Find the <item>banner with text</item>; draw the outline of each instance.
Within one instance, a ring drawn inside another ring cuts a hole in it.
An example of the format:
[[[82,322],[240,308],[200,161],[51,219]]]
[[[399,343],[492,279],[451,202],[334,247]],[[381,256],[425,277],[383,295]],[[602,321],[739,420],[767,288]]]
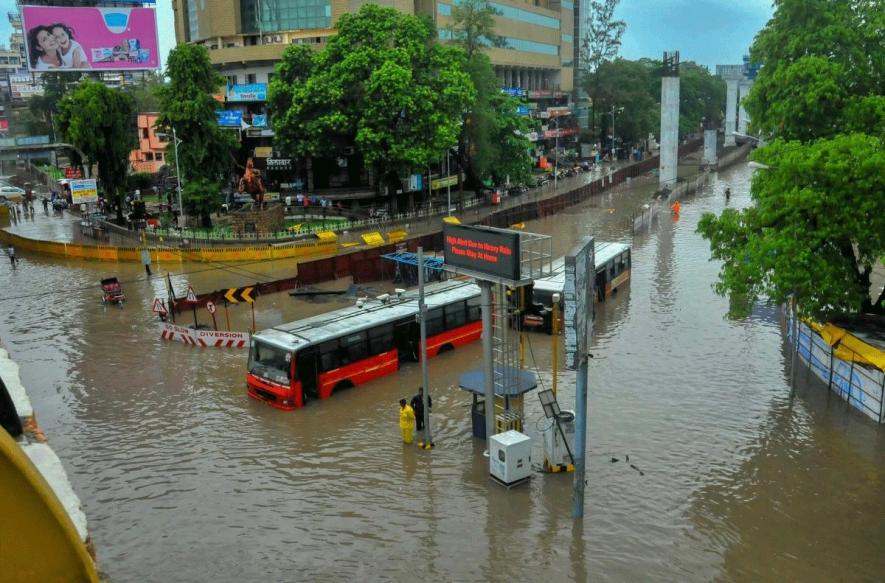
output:
[[[97,184],[95,179],[82,179],[80,180],[71,180],[69,184],[71,190],[72,204],[77,205],[83,203],[98,202]]]
[[[249,341],[249,333],[245,332],[229,331],[199,330],[167,323],[162,325],[160,332],[161,339],[178,341],[189,345],[205,347],[234,348],[245,348]]]

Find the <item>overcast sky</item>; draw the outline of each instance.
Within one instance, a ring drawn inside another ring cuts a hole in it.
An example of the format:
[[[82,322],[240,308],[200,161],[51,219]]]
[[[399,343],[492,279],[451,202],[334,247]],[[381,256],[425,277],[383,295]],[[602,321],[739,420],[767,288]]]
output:
[[[623,57],[630,59],[645,57],[660,58],[665,50],[679,50],[681,61],[695,61],[714,70],[716,64],[739,64],[759,29],[765,24],[772,14],[771,0],[622,0],[615,15],[627,23],[621,51]],[[173,14],[171,0],[157,0],[160,45],[165,66],[166,55],[175,45]],[[11,29],[5,16],[6,12],[17,9],[14,0],[0,0],[3,10],[3,17],[0,21],[0,41],[7,45]]]

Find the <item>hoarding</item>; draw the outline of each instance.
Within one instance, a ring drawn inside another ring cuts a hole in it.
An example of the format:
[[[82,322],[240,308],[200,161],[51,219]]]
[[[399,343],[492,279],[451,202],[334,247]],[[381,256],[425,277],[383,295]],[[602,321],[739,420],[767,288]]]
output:
[[[584,237],[581,242],[565,256],[565,277],[563,291],[564,311],[563,315],[566,353],[566,366],[573,370],[577,369],[586,358],[590,344],[589,334],[592,329],[594,302],[595,264],[594,241],[593,237]]]
[[[247,102],[266,101],[267,97],[267,83],[254,83],[252,84],[236,84],[227,86],[226,93],[228,102]]]
[[[0,119],[0,132],[7,132],[9,129],[9,120],[7,119]]]
[[[96,179],[83,179],[81,180],[70,180],[69,185],[71,190],[72,204],[77,205],[83,203],[98,202],[98,197]]]
[[[137,7],[81,7],[23,6],[21,10],[28,57],[28,66],[30,71],[155,70],[160,67],[155,8]]]
[[[219,126],[226,127],[233,127],[237,128],[241,127],[243,119],[243,112],[236,110],[216,110],[216,115]]]
[[[484,227],[444,224],[444,258],[447,266],[464,269],[474,272],[514,281],[520,281],[520,242],[519,233]]]

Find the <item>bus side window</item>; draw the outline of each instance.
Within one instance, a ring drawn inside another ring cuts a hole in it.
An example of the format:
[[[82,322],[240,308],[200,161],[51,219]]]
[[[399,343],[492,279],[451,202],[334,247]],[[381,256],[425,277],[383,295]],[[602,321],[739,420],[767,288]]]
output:
[[[436,335],[444,331],[443,314],[442,308],[435,308],[427,311],[426,322],[426,333],[428,337]]]
[[[467,299],[467,322],[473,322],[481,320],[481,296],[478,296]]]
[[[450,330],[454,328],[462,326],[466,323],[466,317],[465,302],[459,301],[444,307],[445,323],[445,329]]]
[[[320,369],[324,372],[338,368],[340,366],[339,349],[339,343],[337,339],[325,342],[319,345],[320,359]]]
[[[393,349],[394,344],[393,337],[393,324],[386,324],[368,330],[368,351],[370,356],[378,355]]]
[[[341,338],[340,342],[342,351],[342,360],[346,359],[345,363],[352,363],[367,357],[367,353],[366,332],[359,332]]]

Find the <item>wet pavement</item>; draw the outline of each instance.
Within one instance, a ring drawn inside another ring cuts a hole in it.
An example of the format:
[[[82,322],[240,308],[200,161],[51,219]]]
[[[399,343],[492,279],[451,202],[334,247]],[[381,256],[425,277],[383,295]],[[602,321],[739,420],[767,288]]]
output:
[[[783,347],[776,309],[760,308],[744,321],[726,321],[727,301],[710,290],[719,268],[695,229],[702,212],[749,204],[749,168],[742,164],[714,176],[703,191],[684,199],[678,221],[663,211],[649,231],[632,235],[631,218],[655,186],[645,179],[525,227],[531,231],[553,234],[557,255],[582,234],[633,244],[633,275],[629,287],[598,309],[590,373],[588,488],[583,526],[571,520],[571,476],[536,474],[528,485],[507,492],[489,481],[482,443],[470,438],[469,396],[455,387],[459,372],[480,367],[480,344],[443,355],[430,363],[436,448],[430,453],[400,444],[396,401],[419,385],[420,369],[411,363],[397,374],[290,413],[278,411],[245,397],[245,351],[198,349],[160,340],[151,306],[154,296],[165,296],[162,277],[146,278],[140,265],[65,261],[22,254],[17,270],[0,262],[0,336],[19,365],[39,420],[83,501],[100,566],[110,581],[375,580],[807,580],[880,580],[885,551],[885,433],[801,371],[791,399],[788,354]],[[171,268],[179,294],[189,283],[199,292],[290,274],[287,261],[258,264],[176,264],[155,266],[163,275]],[[283,294],[261,297],[255,309],[259,328],[332,309],[347,302],[308,303]],[[550,386],[550,336],[530,335],[529,366],[538,366],[543,386]],[[129,300],[121,309],[100,304],[98,281],[109,274],[120,277]],[[537,438],[545,422],[534,392],[527,397],[527,433]],[[565,372],[559,378],[560,403],[571,408],[575,375]],[[229,314],[234,329],[246,330],[252,317],[248,308],[234,307]],[[347,288],[346,279],[327,286]]]

